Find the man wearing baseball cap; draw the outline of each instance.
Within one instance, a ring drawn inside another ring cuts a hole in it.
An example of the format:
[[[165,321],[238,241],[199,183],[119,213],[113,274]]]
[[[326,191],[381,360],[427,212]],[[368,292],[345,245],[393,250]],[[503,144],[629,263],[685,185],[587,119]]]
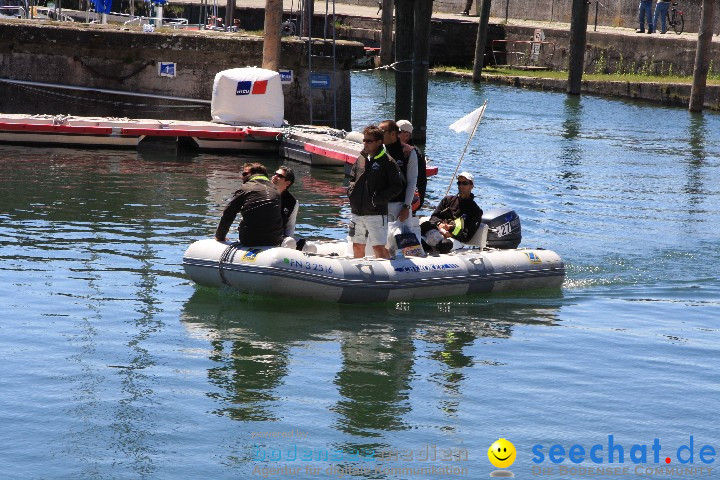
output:
[[[413,126],[411,122],[403,119],[395,122],[399,130],[398,137],[403,147],[404,154],[409,157],[411,152],[415,152],[418,162],[418,174],[416,184],[419,199],[419,203],[418,207],[413,206],[413,210],[415,210],[424,204],[425,197],[427,186],[427,176],[426,172],[427,160],[425,156],[414,144],[412,138]]]
[[[399,129],[399,137],[402,143],[408,144],[412,144],[411,136],[413,131],[413,126],[411,122],[407,120],[399,120],[395,123]]]
[[[443,198],[433,213],[429,221],[424,222],[421,226],[421,232],[428,246],[436,249],[441,253],[448,253],[453,249],[452,237],[461,242],[468,242],[476,232],[480,224],[482,216],[482,209],[475,203],[472,191],[474,178],[472,173],[465,171],[457,175],[458,195],[450,195]]]
[[[404,189],[391,199],[388,205],[388,214],[396,224],[404,224],[412,214],[411,207],[413,202],[413,198],[416,188],[418,173],[418,159],[413,149],[408,156],[403,150],[403,145],[399,138],[399,128],[394,120],[385,120],[379,124],[379,128],[384,132],[383,142],[388,153],[396,162],[401,172],[404,183]]]

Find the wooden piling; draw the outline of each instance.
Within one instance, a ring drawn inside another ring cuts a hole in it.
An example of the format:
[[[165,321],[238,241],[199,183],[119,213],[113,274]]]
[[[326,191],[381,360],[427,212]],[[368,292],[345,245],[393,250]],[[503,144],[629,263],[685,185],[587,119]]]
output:
[[[234,16],[236,8],[236,0],[227,0],[226,4],[225,19],[225,24],[226,28],[232,27],[234,22]]]
[[[488,28],[491,5],[491,0],[476,0],[481,2],[479,10],[480,10],[480,15],[478,27],[478,31],[476,41],[472,80],[475,84],[481,81],[481,75],[484,64],[484,54],[486,46]]]
[[[395,45],[395,61],[399,62],[395,69],[395,119],[407,119],[411,117],[412,90],[412,71],[413,49],[414,0],[396,0],[395,13],[396,20]]]
[[[393,61],[393,11],[394,9],[393,0],[382,0],[381,32],[380,57],[381,65],[390,65]]]
[[[588,12],[589,4],[587,0],[573,0],[572,7],[570,33],[570,39],[569,68],[567,93],[574,95],[579,95],[581,91],[581,85],[584,68],[585,52],[587,40],[587,34]]]
[[[433,0],[416,0],[414,20],[415,25],[413,65],[413,75],[412,79],[413,91],[412,121],[413,127],[413,140],[420,144],[425,144],[427,131],[427,108],[428,86],[429,56],[429,48],[431,27],[432,7]]]
[[[690,97],[689,110],[693,112],[700,112],[703,110],[710,56],[710,50],[712,39],[714,24],[714,13],[716,0],[703,0],[702,10],[696,52],[691,93]]]
[[[278,71],[280,64],[281,42],[281,28],[282,18],[283,0],[266,0],[264,27],[263,60],[262,67],[269,70]]]

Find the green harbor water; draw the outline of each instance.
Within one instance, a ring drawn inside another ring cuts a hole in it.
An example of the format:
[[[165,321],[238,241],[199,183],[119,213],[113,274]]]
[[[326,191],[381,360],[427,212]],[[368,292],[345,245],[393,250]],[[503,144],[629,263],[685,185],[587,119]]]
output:
[[[720,406],[720,324],[720,116],[587,96],[580,98],[437,78],[430,80],[428,154],[441,172],[428,183],[430,204],[443,196],[467,137],[446,127],[489,99],[488,109],[461,167],[474,173],[476,199],[483,208],[512,207],[521,216],[524,246],[556,250],[568,265],[563,290],[367,306],[351,306],[249,296],[195,286],[182,272],[182,253],[192,241],[212,235],[225,202],[237,187],[241,164],[252,157],[200,154],[176,157],[127,151],[0,146],[0,419],[0,470],[3,479],[124,479],[375,478],[381,479],[490,478],[489,446],[501,436],[515,444],[517,459],[508,469],[520,478],[610,478],[604,468],[628,468],[625,478],[720,478],[706,446],[720,452],[715,414]],[[301,203],[297,231],[310,238],[344,238],[349,211],[344,194],[342,170],[294,165],[298,179],[294,190]],[[391,76],[358,73],[353,76],[353,128],[393,117]],[[676,467],[695,470],[648,476],[646,469]],[[263,157],[270,169],[285,162],[277,157]]]

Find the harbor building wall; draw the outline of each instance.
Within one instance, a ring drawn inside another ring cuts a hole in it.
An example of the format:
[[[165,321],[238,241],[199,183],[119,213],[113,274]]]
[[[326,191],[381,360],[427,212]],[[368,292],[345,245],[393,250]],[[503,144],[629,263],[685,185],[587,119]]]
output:
[[[262,65],[263,38],[222,32],[163,31],[148,33],[116,26],[90,25],[71,26],[46,23],[0,22],[0,77],[9,79],[206,100],[211,99],[214,78],[217,72],[231,68]],[[59,114],[191,120],[210,120],[210,106],[170,100],[106,94],[3,83],[3,93],[0,97],[0,113]],[[336,84],[337,106],[336,115],[338,128],[349,129],[351,124],[350,97],[350,68],[355,60],[363,55],[362,43],[354,42],[337,42],[334,78],[332,59],[318,58],[313,60],[313,73],[321,75],[325,82],[311,89],[309,80],[307,42],[294,38],[282,38],[281,68],[294,71],[292,81],[283,86],[286,120],[292,124],[309,124],[309,105],[312,100],[314,119],[333,119],[331,83]],[[160,62],[176,63],[175,77],[160,75]],[[331,46],[322,41],[314,41],[313,54],[328,54]]]

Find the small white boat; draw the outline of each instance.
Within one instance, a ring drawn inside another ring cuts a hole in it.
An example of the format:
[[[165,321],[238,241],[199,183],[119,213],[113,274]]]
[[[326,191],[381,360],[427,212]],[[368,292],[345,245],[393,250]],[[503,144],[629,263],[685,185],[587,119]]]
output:
[[[352,166],[360,155],[363,148],[363,133],[355,132],[347,132],[343,130],[321,126],[300,125],[296,126],[288,126],[283,132],[280,143],[280,152],[284,157],[314,166],[320,165],[345,166],[345,173],[349,174]],[[426,165],[426,176],[438,175],[438,166]]]
[[[386,260],[369,257],[357,259],[346,256],[348,244],[342,240],[316,243],[316,252],[310,253],[282,247],[264,247],[250,248],[234,243],[206,239],[195,242],[186,251],[183,258],[184,271],[199,285],[218,287],[226,286],[244,293],[275,297],[286,297],[356,304],[406,301],[420,299],[461,296],[469,294],[537,289],[561,288],[566,270],[559,254],[549,250],[522,248],[499,249],[486,247],[488,225],[482,225],[475,237],[466,245],[448,254],[429,255],[424,257],[408,257]]]
[[[353,132],[346,133],[342,130],[325,127],[300,125],[302,126],[291,126],[284,131],[280,145],[281,154],[287,158],[312,165],[332,165],[341,166],[354,164],[362,149],[362,135],[358,142],[353,136],[357,133]]]

